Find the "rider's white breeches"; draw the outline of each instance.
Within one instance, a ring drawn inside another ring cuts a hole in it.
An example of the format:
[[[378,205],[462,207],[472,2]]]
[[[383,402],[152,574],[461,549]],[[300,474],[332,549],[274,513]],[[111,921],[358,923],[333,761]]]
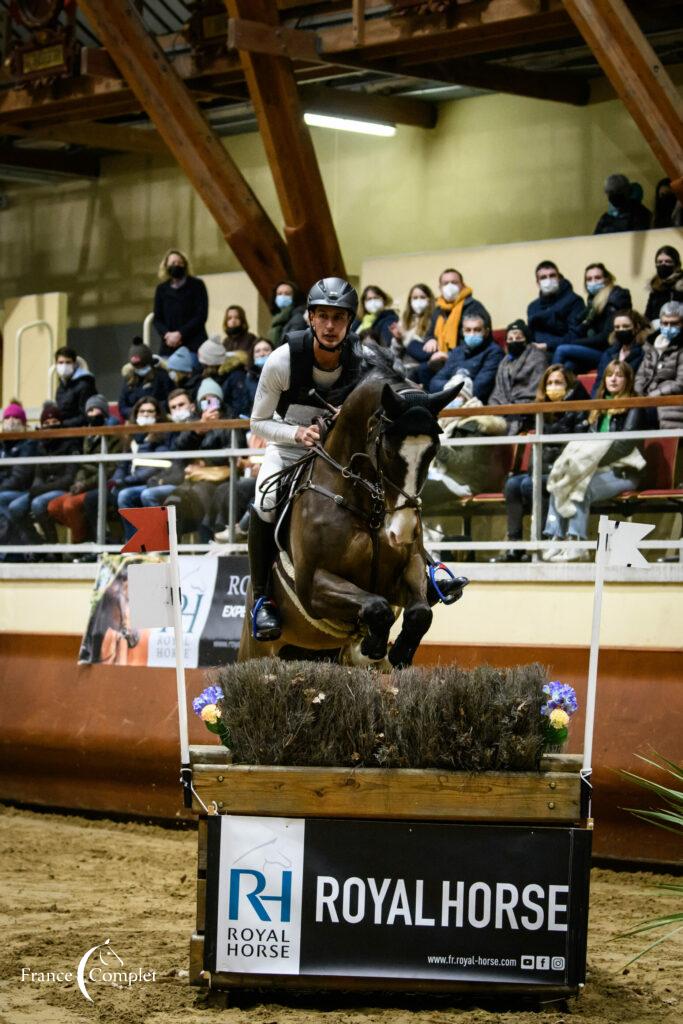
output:
[[[302,457],[306,450],[302,445],[289,446],[268,444],[265,450],[265,456],[262,461],[257,480],[253,508],[262,520],[273,523],[277,520],[278,513],[275,507],[278,496],[278,489],[274,486],[264,494],[262,490],[262,485],[267,485],[269,476],[285,468]]]

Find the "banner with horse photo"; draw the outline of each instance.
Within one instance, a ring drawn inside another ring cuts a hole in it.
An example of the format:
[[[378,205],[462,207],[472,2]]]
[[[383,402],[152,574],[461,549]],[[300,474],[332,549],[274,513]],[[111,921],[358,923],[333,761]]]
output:
[[[187,557],[179,558],[185,668],[211,667],[236,661],[245,611],[245,602],[249,578],[247,557]],[[166,556],[131,554],[102,554],[91,600],[90,615],[79,653],[78,664],[102,664],[126,666],[175,667],[174,630],[169,626],[141,629],[131,626],[128,590],[128,573],[131,565],[143,563],[163,563]]]

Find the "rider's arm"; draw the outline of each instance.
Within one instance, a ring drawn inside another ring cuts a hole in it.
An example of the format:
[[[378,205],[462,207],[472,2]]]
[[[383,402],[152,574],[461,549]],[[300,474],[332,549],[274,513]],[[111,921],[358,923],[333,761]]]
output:
[[[295,444],[298,427],[274,418],[282,394],[288,390],[290,383],[290,346],[286,344],[276,349],[267,360],[261,373],[251,414],[251,429],[253,433],[267,441],[278,444]]]

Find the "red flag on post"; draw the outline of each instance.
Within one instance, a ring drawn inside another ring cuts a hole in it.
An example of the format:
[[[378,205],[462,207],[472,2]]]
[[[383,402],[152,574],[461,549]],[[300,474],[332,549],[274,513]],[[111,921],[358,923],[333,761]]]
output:
[[[152,507],[148,508],[132,508],[119,510],[122,517],[135,527],[136,531],[121,549],[121,553],[132,552],[138,552],[142,553],[168,551],[170,547],[168,520],[168,511],[166,507]]]

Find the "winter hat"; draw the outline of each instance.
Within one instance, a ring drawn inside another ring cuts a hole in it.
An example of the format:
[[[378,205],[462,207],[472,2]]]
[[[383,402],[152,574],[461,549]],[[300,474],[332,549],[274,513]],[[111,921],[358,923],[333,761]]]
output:
[[[191,351],[185,346],[180,346],[166,359],[167,369],[182,373],[191,373],[195,366]]]
[[[43,405],[40,415],[40,422],[41,427],[45,421],[57,419],[62,424],[64,417],[62,411],[56,403],[48,401],[46,401]]]
[[[151,348],[144,344],[141,338],[135,337],[129,351],[129,362],[136,368],[153,365],[153,356]]]
[[[106,417],[109,413],[109,407],[108,402],[105,396],[101,394],[95,394],[87,399],[85,406],[85,411],[86,413],[93,409],[97,409]]]
[[[20,403],[13,401],[6,406],[3,412],[3,419],[15,418],[21,420],[25,425],[27,421],[26,413],[23,407]]]
[[[522,332],[527,342],[529,342],[530,338],[529,328],[523,319],[520,318],[507,325],[505,330],[506,334],[512,330],[518,330]]]
[[[220,340],[218,335],[213,335],[201,344],[198,349],[197,354],[199,361],[206,366],[220,366],[225,359],[226,355],[226,349]]]
[[[202,382],[199,387],[196,398],[199,403],[201,399],[210,395],[217,397],[223,403],[223,393],[221,388],[216,381],[207,377]]]

